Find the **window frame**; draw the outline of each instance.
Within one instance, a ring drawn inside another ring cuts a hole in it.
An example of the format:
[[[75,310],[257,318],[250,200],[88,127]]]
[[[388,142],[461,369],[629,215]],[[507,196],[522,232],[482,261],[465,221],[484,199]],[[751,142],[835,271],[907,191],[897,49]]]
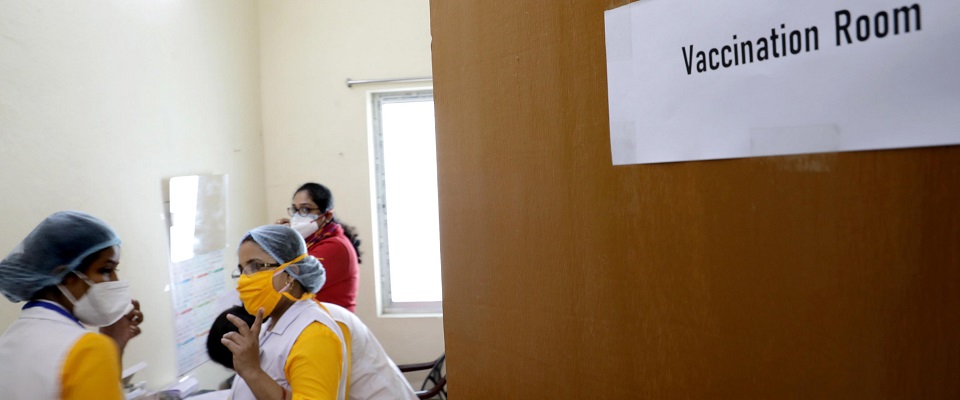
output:
[[[385,317],[442,317],[442,301],[422,302],[393,302],[390,276],[389,241],[387,228],[388,224],[388,213],[385,186],[382,110],[382,104],[435,100],[432,86],[389,90],[368,91],[370,146],[371,165],[372,213],[374,220],[374,236],[376,249],[374,259],[375,271],[378,277],[376,284],[378,316]]]

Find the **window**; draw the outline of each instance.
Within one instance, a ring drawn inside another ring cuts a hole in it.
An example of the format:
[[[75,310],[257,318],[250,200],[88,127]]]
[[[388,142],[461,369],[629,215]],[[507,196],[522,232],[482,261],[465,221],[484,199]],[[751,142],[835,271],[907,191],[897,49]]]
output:
[[[439,224],[436,149],[433,90],[410,91],[372,93],[371,98],[372,131],[375,163],[377,236],[379,251],[381,314],[441,314],[442,292],[440,274]]]

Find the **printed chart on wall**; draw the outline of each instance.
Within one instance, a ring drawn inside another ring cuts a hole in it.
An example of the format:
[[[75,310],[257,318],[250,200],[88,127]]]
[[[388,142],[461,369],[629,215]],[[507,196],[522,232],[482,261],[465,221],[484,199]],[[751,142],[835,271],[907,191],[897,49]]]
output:
[[[177,375],[185,374],[208,360],[205,344],[211,323],[221,311],[218,302],[228,291],[224,277],[225,269],[227,182],[226,175],[210,176],[185,176],[171,178],[169,183],[170,207],[169,220],[170,248],[170,290],[173,301]]]
[[[732,3],[712,0],[644,0],[605,12],[605,26],[611,150],[613,164],[620,165],[776,155],[950,145],[960,144],[960,23],[960,2],[953,0],[823,0],[787,1],[745,0]]]

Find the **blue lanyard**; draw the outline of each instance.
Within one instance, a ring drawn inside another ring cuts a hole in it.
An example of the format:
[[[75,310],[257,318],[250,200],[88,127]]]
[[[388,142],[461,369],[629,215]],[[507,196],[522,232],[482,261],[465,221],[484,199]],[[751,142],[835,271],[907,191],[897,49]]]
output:
[[[56,312],[64,316],[78,324],[82,328],[84,327],[80,321],[66,310],[62,308],[47,302],[33,300],[26,303],[22,310],[38,307],[48,309]]]

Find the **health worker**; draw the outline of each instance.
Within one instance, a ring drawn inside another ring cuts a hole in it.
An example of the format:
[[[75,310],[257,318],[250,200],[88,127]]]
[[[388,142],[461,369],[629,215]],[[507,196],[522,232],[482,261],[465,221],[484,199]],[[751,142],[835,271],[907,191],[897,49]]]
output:
[[[308,255],[303,237],[289,226],[269,225],[253,229],[242,238],[238,250],[238,294],[248,313],[257,316],[251,325],[231,314],[228,318],[239,330],[223,335],[220,342],[231,351],[237,377],[232,386],[231,400],[319,399],[345,400],[348,368],[347,349],[342,331],[329,314],[324,311],[312,297],[325,283],[325,270],[317,259]]]
[[[0,262],[0,292],[13,303],[26,302],[19,317],[0,337],[0,398],[8,400],[62,399],[69,400],[94,399],[119,400],[124,398],[120,380],[121,370],[121,355],[128,341],[141,333],[140,323],[144,320],[138,303],[131,299],[128,282],[117,279],[120,261],[120,238],[106,223],[88,214],[75,211],[64,211],[48,216]],[[86,327],[98,327],[100,332],[89,332]]]
[[[329,303],[320,303],[321,307],[335,320],[342,332],[348,347],[348,362],[349,368],[347,390],[347,399],[352,400],[418,400],[416,393],[380,344],[376,337],[356,315],[342,307]],[[228,320],[229,316],[239,318],[248,324],[254,324],[255,317],[247,313],[243,306],[236,306],[226,310],[219,315],[211,326],[207,342],[207,350],[211,360],[229,369],[234,369],[232,354],[219,340],[226,334],[237,331],[237,327]]]

